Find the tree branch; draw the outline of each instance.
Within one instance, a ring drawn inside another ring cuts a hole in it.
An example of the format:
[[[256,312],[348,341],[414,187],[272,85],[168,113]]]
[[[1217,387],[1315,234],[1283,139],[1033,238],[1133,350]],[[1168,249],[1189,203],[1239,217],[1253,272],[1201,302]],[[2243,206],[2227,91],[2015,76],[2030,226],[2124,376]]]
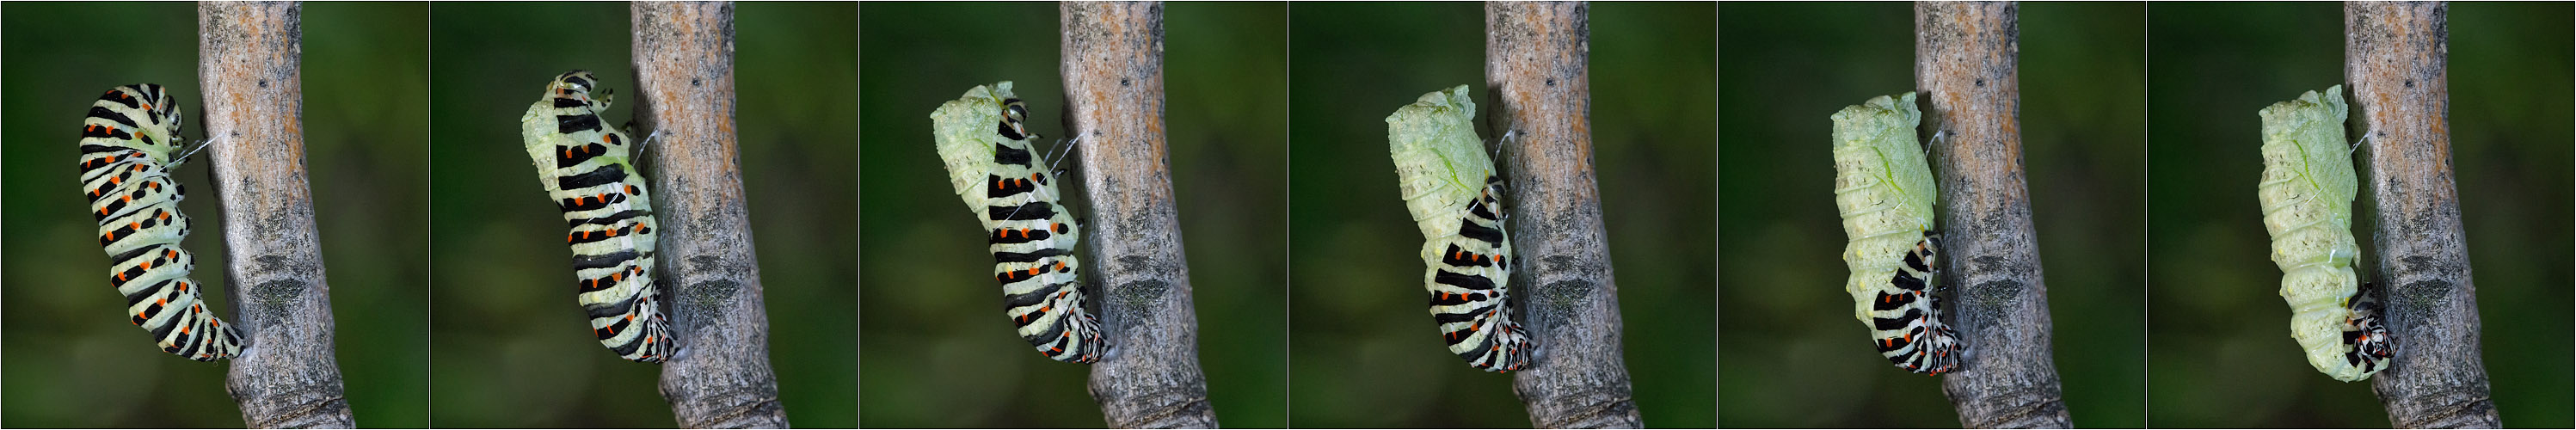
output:
[[[730,2],[639,2],[632,4],[633,56],[637,80],[636,120],[653,133],[654,189],[657,193],[662,283],[669,293],[674,334],[682,348],[665,364],[660,387],[680,426],[694,428],[784,428],[788,425],[768,356],[768,336],[763,294],[738,164],[733,64],[734,10]]]
[[[1642,426],[1623,359],[1618,293],[1607,248],[1589,134],[1588,4],[1581,2],[1487,2],[1486,9],[1488,105],[1495,107],[1488,119],[1500,133],[1511,187],[1512,239],[1522,275],[1515,300],[1523,310],[1523,323],[1535,348],[1531,365],[1515,377],[1515,391],[1522,399],[1535,428],[1637,428]]]
[[[2446,5],[2438,2],[2376,3],[2346,3],[2347,75],[2366,125],[2364,141],[2370,166],[2365,182],[2375,196],[2376,229],[2373,235],[2381,276],[2388,295],[2385,318],[2396,344],[2394,362],[2372,382],[2396,428],[2496,428],[2500,425],[2481,358],[2479,318],[2452,168],[2447,130]]]
[[[2012,2],[1916,2],[1917,82],[1930,106],[1927,117],[1937,130],[1930,149],[1936,155],[1941,198],[1946,210],[1940,224],[1945,233],[1943,262],[1954,286],[1952,320],[1966,347],[1960,370],[1944,378],[1944,388],[1966,428],[2065,428],[2071,426],[2051,353],[2051,322],[2024,175],[2018,120],[2018,5]]]
[[[231,365],[226,388],[238,402],[246,425],[253,428],[349,428],[354,426],[333,351],[333,319],[303,155],[300,116],[300,4],[289,2],[213,2],[200,4],[200,68],[213,177],[221,201],[233,322],[250,344]]]
[[[1197,354],[1197,327],[1168,165],[1168,151],[1163,122],[1162,28],[1163,6],[1160,2],[1062,2],[1062,62],[1069,126],[1081,146],[1079,165],[1096,220],[1087,233],[1095,284],[1104,287],[1101,316],[1112,350],[1093,366],[1089,387],[1109,426],[1120,428],[1216,428]]]

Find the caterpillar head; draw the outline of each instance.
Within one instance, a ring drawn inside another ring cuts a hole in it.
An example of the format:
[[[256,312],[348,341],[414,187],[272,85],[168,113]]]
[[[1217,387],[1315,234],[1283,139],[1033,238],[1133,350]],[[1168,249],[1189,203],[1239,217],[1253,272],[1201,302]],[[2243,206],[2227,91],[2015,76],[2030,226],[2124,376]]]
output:
[[[1029,131],[1024,123],[1029,113],[1023,100],[1015,98],[1010,98],[1003,101],[1003,113],[996,132],[1011,140],[1028,140],[1037,139],[1039,136]]]
[[[599,107],[605,107],[613,93],[606,90],[600,90],[598,98],[594,99],[591,94],[598,81],[591,72],[584,70],[573,70],[558,76],[548,86],[547,93],[548,97],[559,97],[580,100]]]

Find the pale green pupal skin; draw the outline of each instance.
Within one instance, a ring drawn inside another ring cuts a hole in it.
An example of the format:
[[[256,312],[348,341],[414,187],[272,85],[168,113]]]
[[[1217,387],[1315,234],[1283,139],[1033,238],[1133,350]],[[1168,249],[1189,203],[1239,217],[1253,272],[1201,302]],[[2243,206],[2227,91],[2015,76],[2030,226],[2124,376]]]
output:
[[[1872,302],[1900,267],[1904,256],[1923,240],[1925,231],[1934,230],[1934,205],[1938,194],[1922,147],[1917,144],[1915,128],[1921,118],[1912,92],[1893,97],[1880,96],[1833,114],[1833,152],[1836,169],[1836,201],[1849,241],[1843,255],[1851,274],[1844,288],[1855,300],[1855,318],[1867,323],[1871,321]]]
[[[1390,126],[1391,152],[1396,163],[1404,199],[1422,233],[1427,237],[1446,236],[1458,231],[1461,220],[1454,216],[1482,191],[1486,177],[1493,175],[1493,164],[1472,126],[1475,107],[1464,84],[1447,90],[1425,94],[1414,103],[1400,108],[1385,120]],[[1425,250],[1426,258],[1436,258],[1440,250]]]
[[[2345,356],[2353,349],[2343,338],[2358,280],[2351,266],[2359,253],[2357,242],[2351,231],[2352,206],[2357,194],[2357,178],[2344,130],[2348,110],[2338,84],[2322,94],[2312,91],[2261,110],[2264,169],[2258,189],[2264,222],[2271,239],[2271,258],[2284,272],[2279,294],[2292,309],[2291,336],[2298,342],[2312,366],[2335,379],[2348,382],[2365,379],[2384,367],[2373,365],[2354,366]]]

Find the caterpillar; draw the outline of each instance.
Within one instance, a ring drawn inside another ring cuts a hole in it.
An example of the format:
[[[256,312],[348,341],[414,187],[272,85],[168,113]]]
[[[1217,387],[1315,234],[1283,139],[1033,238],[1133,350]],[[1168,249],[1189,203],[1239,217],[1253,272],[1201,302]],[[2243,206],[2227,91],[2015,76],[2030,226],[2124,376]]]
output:
[[[194,267],[193,254],[179,247],[191,224],[176,204],[186,196],[182,187],[169,175],[185,162],[185,155],[174,158],[170,152],[183,144],[183,122],[175,99],[163,86],[148,83],[115,87],[94,102],[84,121],[80,143],[81,179],[98,227],[98,241],[111,261],[109,283],[127,298],[131,323],[147,330],[164,351],[198,361],[212,361],[234,357],[241,351],[239,334],[205,309],[201,285],[189,276]]]
[[[974,87],[957,100],[946,102],[932,113],[936,148],[949,173],[953,189],[989,233],[988,245],[995,262],[995,278],[1002,286],[1005,312],[1021,337],[1046,358],[1073,363],[1094,363],[1107,348],[1098,322],[1085,308],[1079,261],[1072,253],[1080,237],[1079,227],[1062,206],[1055,178],[1044,156],[1031,151],[1030,141],[1040,139],[1023,123],[1029,115],[1026,105],[1013,94],[1010,80]]]
[[[2261,149],[2265,167],[2258,186],[2264,224],[2271,240],[2271,258],[2284,273],[2279,294],[2292,309],[2291,332],[2312,367],[2342,382],[2360,381],[2385,368],[2386,360],[2392,357],[2389,333],[2378,318],[2379,307],[2373,285],[2359,283],[2351,263],[2360,256],[2357,241],[2351,231],[2351,207],[2357,195],[2357,176],[2343,132],[2348,111],[2338,84],[2323,94],[2313,91],[2259,110],[2263,137]]]
[[[655,300],[660,295],[654,272],[656,253],[655,218],[645,184],[629,156],[630,138],[616,128],[603,123],[599,115],[611,105],[612,92],[601,87],[597,99],[591,96],[599,81],[588,71],[574,70],[555,77],[547,86],[544,96],[530,107],[522,117],[522,137],[540,182],[566,219],[578,299],[599,342],[623,359],[647,363],[662,363],[675,348]]]
[[[1890,363],[1914,373],[1936,375],[1956,370],[1961,349],[1954,331],[1942,320],[1938,295],[1940,236],[1934,226],[1934,205],[1937,193],[1923,149],[1915,140],[1915,128],[1921,118],[1911,91],[1895,97],[1879,96],[1832,114],[1836,203],[1849,241],[1842,255],[1851,273],[1844,288],[1855,302],[1854,317],[1869,326],[1875,347]]]
[[[1531,343],[1519,324],[1512,320],[1509,286],[1512,251],[1504,223],[1503,184],[1472,125],[1475,109],[1465,84],[1442,91],[1430,92],[1386,117],[1391,155],[1397,170],[1403,201],[1426,240],[1419,254],[1428,267],[1422,281],[1430,296],[1429,310],[1451,351],[1479,370],[1505,372],[1524,368]]]

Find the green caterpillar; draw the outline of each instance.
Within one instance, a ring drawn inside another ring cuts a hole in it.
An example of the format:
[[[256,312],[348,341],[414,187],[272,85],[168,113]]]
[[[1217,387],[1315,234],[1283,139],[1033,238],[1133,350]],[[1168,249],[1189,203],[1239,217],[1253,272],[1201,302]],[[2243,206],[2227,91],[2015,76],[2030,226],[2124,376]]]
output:
[[[2310,90],[2295,99],[2261,109],[2264,169],[2258,189],[2265,224],[2271,240],[2271,258],[2284,272],[2280,294],[2292,309],[2291,333],[2314,368],[2340,381],[2359,381],[2383,369],[2390,356],[2389,333],[2376,316],[2380,309],[2371,284],[2360,283],[2351,266],[2360,251],[2351,229],[2351,208],[2357,194],[2357,177],[2343,133],[2347,110],[2338,84],[2322,94]]]
[[[1842,255],[1851,273],[1844,288],[1855,301],[1855,317],[1869,326],[1875,347],[1896,366],[1917,373],[1936,375],[1956,369],[1960,348],[1954,332],[1942,320],[1936,288],[1939,278],[1939,235],[1934,226],[1937,191],[1922,147],[1915,141],[1915,128],[1920,118],[1912,92],[1895,97],[1880,96],[1833,114],[1833,153],[1836,170],[1836,201],[1849,242]]]

